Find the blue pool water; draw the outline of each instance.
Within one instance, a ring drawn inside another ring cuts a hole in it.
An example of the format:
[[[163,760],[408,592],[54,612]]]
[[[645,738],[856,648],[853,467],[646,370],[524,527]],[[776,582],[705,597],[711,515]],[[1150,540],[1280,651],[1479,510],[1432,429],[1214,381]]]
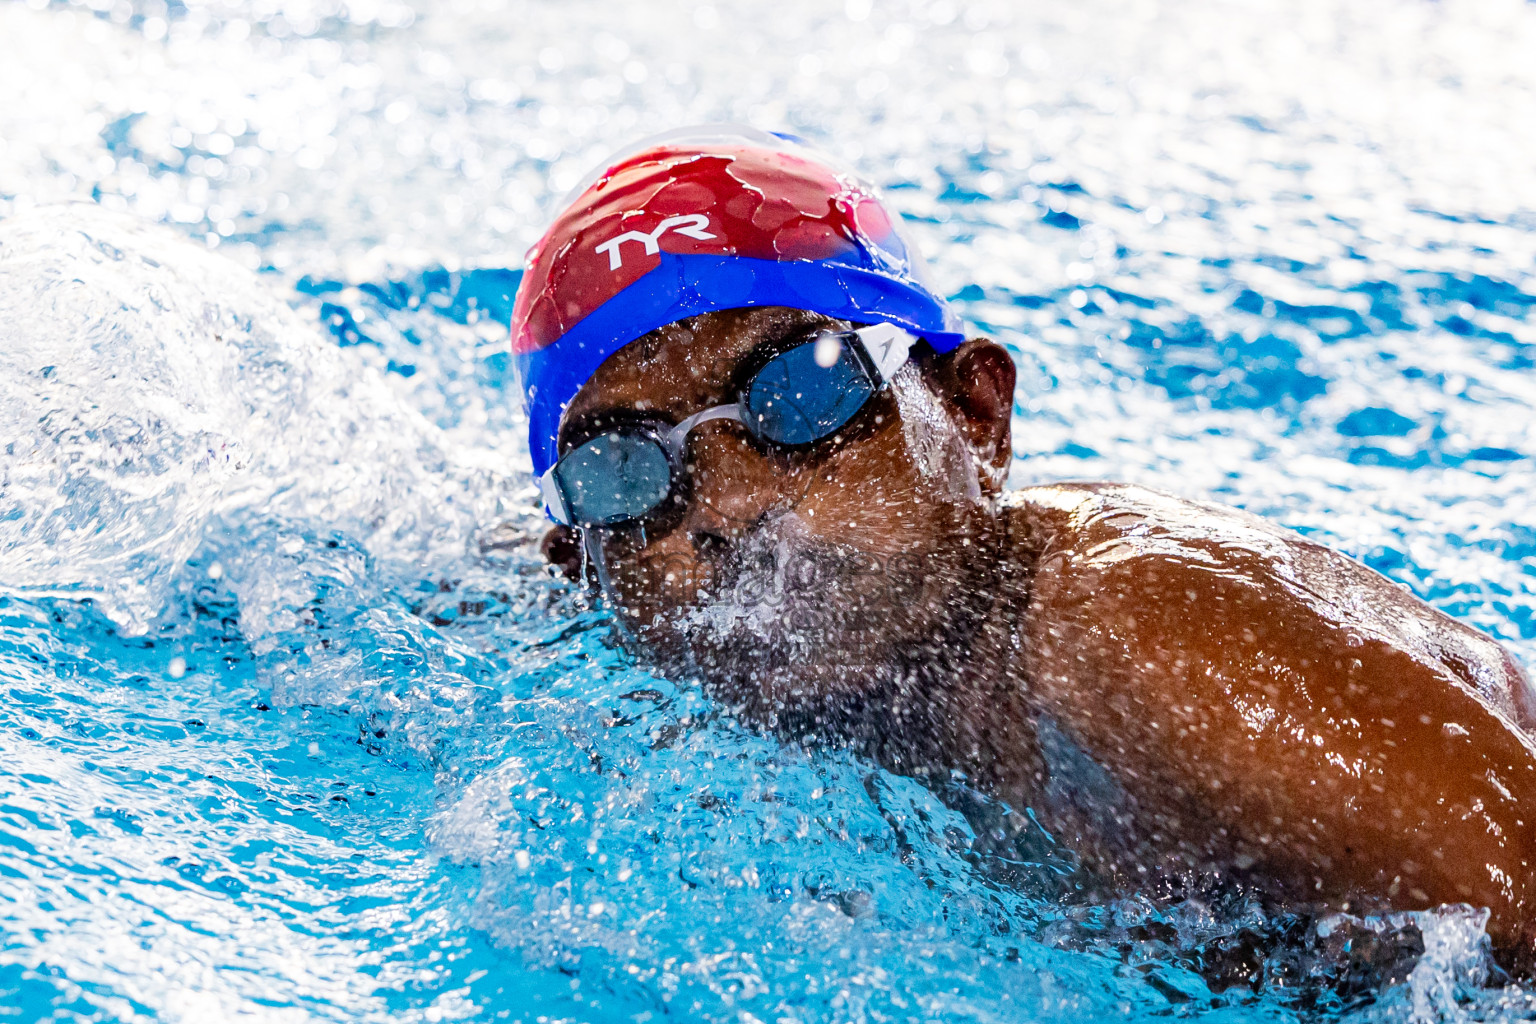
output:
[[[1320,953],[1329,937],[1243,906],[1159,910],[1141,899],[1077,906],[1041,882],[1052,862],[1011,863],[985,833],[1002,811],[957,790],[940,797],[845,754],[801,751],[752,735],[689,687],[654,678],[617,652],[600,613],[542,569],[518,414],[508,392],[505,323],[519,259],[568,187],[611,147],[680,123],[730,119],[801,132],[853,161],[890,192],[969,322],[1009,345],[1020,367],[1013,482],[1115,477],[1239,505],[1338,546],[1504,642],[1536,668],[1536,143],[1536,5],[1406,2],[970,3],[402,0],[0,2],[0,810],[0,1021],[1028,1021],[1179,1017],[1227,1020],[1528,1019],[1536,994],[1489,973],[1476,914],[1454,908],[1354,928],[1419,934],[1425,954],[1348,973]],[[1214,983],[1213,963],[1247,963]]]

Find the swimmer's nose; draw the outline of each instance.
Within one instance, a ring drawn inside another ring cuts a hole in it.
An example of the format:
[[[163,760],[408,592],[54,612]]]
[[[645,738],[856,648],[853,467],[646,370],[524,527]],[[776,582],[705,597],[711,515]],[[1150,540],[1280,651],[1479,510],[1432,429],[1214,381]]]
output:
[[[699,554],[710,558],[728,548],[730,541],[755,528],[761,521],[794,505],[794,487],[799,474],[780,465],[755,447],[738,424],[711,422],[698,430],[691,440],[687,459],[690,475],[690,499],[684,527]]]

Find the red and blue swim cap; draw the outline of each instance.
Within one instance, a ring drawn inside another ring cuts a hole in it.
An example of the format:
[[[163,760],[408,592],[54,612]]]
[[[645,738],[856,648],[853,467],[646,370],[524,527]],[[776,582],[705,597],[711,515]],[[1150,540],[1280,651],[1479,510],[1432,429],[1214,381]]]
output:
[[[872,188],[795,140],[736,126],[689,129],[650,140],[615,158],[585,183],[528,255],[512,313],[512,352],[529,422],[529,448],[536,477],[557,461],[557,434],[566,406],[604,360],[630,342],[668,323],[709,311],[754,306],[790,306],[865,324],[891,322],[926,340],[938,352],[950,351],[964,340],[957,315],[924,282],[921,258]]]

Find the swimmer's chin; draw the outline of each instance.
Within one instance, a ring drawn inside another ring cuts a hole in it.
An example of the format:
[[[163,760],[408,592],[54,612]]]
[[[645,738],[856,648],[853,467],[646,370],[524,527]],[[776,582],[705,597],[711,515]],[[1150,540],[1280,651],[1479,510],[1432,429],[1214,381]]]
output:
[[[754,724],[799,734],[809,730],[831,738],[852,720],[859,718],[899,671],[894,658],[880,656],[886,645],[871,643],[867,634],[855,636],[822,633],[812,637],[793,632],[778,622],[738,626],[726,632],[710,631],[706,637],[673,632],[649,637],[652,656],[669,676],[688,675],[697,678],[711,698],[732,709],[736,715]]]
[[[883,557],[857,547],[810,540],[783,519],[741,540],[711,567],[709,582],[695,590],[693,602],[630,606],[632,624],[638,624],[645,656],[668,676],[698,679],[712,698],[752,723],[772,726],[797,738],[809,733],[826,739],[866,731],[880,715],[893,713],[892,701],[899,692],[935,689],[918,681],[941,681],[993,601],[993,589],[975,569],[967,544],[950,544],[935,550],[908,543],[897,556]]]

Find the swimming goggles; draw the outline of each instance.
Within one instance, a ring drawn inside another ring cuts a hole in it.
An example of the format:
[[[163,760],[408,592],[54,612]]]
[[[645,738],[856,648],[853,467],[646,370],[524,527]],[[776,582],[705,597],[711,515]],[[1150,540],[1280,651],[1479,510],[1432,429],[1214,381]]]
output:
[[[583,527],[612,526],[638,520],[654,512],[671,495],[682,474],[682,462],[689,434],[699,425],[714,420],[736,420],[756,441],[787,448],[807,446],[828,437],[846,425],[904,364],[918,338],[893,324],[879,324],[847,332],[826,331],[773,357],[751,375],[733,403],[707,408],[671,427],[625,426],[591,439],[564,454],[539,480],[546,512],[556,523]]]

